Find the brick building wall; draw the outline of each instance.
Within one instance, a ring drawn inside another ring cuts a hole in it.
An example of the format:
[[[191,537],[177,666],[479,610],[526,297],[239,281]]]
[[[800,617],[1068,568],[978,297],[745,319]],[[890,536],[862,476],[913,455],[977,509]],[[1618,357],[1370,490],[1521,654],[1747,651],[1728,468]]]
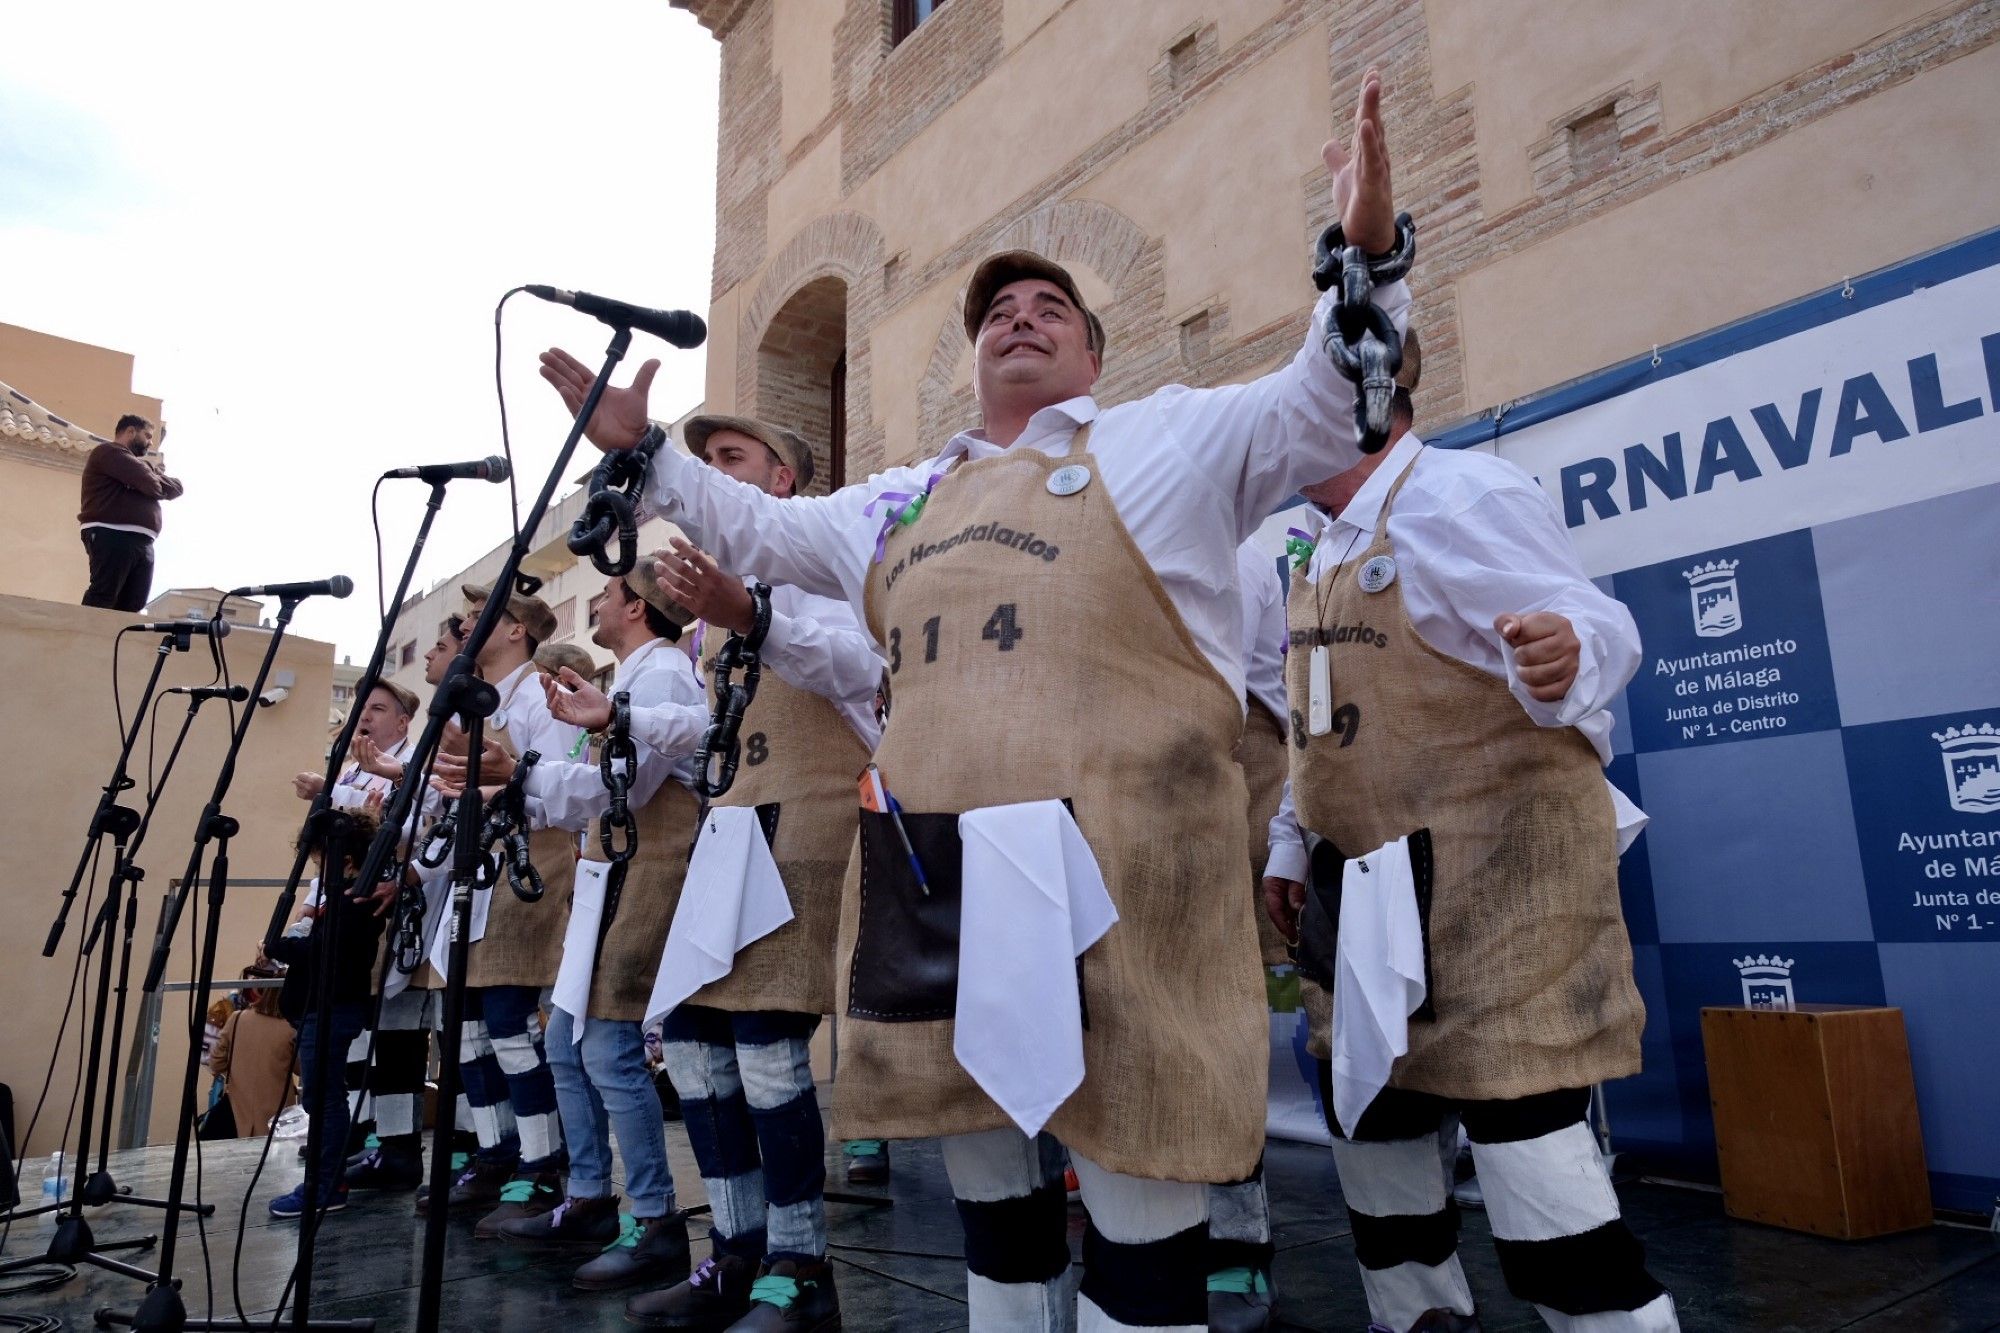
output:
[[[1984,0],[1900,7],[1910,18],[1683,124],[1659,84],[1606,65],[1589,100],[1548,115],[1545,135],[1525,148],[1527,197],[1506,199],[1482,174],[1480,128],[1506,91],[1477,81],[1439,91],[1434,47],[1440,23],[1467,23],[1462,0],[1289,0],[1267,6],[1250,26],[1219,9],[1158,44],[1099,50],[1103,66],[1145,70],[1145,104],[1052,171],[1002,181],[1008,202],[961,235],[935,237],[929,254],[891,253],[880,220],[852,202],[897,154],[923,146],[924,132],[988,77],[1010,77],[1017,33],[1079,6],[1117,6],[1125,0],[953,0],[901,44],[891,45],[889,0],[795,0],[833,6],[830,104],[818,124],[785,147],[780,49],[773,0],[680,0],[723,42],[715,300],[737,320],[733,355],[710,378],[733,389],[738,409],[765,412],[822,440],[826,407],[820,373],[839,329],[847,358],[847,478],[920,454],[974,418],[962,331],[937,293],[957,288],[982,253],[1021,244],[1086,268],[1109,290],[1097,294],[1111,347],[1098,397],[1111,403],[1171,381],[1202,385],[1236,381],[1273,366],[1296,347],[1313,293],[1305,277],[1312,239],[1330,218],[1325,169],[1304,160],[1289,198],[1243,200],[1243,209],[1286,209],[1297,217],[1297,302],[1278,319],[1233,317],[1231,291],[1171,309],[1167,228],[1148,231],[1100,193],[1108,172],[1136,150],[1192,118],[1196,124],[1300,39],[1322,31],[1327,125],[1342,124],[1367,66],[1384,71],[1398,199],[1420,222],[1420,261],[1413,278],[1426,346],[1418,424],[1439,424],[1494,404],[1469,394],[1461,300],[1466,279],[1797,131],[1993,46],[2000,37],[2000,7]],[[938,311],[935,340],[919,353],[914,417],[876,395],[875,330],[926,303]],[[830,154],[838,137],[837,199],[783,235],[768,235],[781,192]],[[1528,389],[1644,350],[1644,346],[1568,347]],[[1572,332],[1543,311],[1517,328],[1481,326],[1478,337],[1559,343]],[[1659,273],[1660,289],[1730,280],[1694,267]],[[1656,15],[1632,11],[1595,22],[1635,24],[1634,40],[1652,42]],[[1970,233],[2000,216],[1939,220],[1941,239]],[[1062,113],[1044,104],[994,135],[1033,134],[1035,116]],[[1718,298],[1710,324],[1748,313]],[[1217,135],[1202,150],[1227,155],[1239,146]],[[984,154],[990,145],[970,135],[953,150]],[[1641,250],[1631,264],[1661,263],[1661,255]]]

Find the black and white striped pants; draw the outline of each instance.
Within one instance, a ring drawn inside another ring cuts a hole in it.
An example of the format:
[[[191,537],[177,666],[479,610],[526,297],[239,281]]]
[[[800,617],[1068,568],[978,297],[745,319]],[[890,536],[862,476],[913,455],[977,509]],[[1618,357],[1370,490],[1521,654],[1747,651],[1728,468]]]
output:
[[[1348,1139],[1329,1118],[1335,1158],[1372,1319],[1392,1329],[1406,1329],[1430,1308],[1474,1314],[1472,1298],[1456,1254],[1459,1217],[1441,1161],[1441,1132],[1455,1111],[1471,1144],[1503,1274],[1514,1295],[1535,1305],[1549,1327],[1561,1333],[1668,1333],[1679,1328],[1671,1298],[1645,1269],[1643,1248],[1620,1218],[1619,1205],[1587,1121],[1589,1089],[1567,1089],[1504,1101],[1458,1101],[1389,1087],[1372,1102]],[[1320,1062],[1322,1104],[1332,1106],[1329,1064]]]
[[[1011,1128],[939,1140],[965,1232],[970,1324],[975,1333],[1003,1330],[1013,1333],[1098,1333],[1139,1328],[1184,1333],[1200,1333],[1207,1328],[1207,1185],[1120,1176],[1072,1154],[1087,1214],[1081,1281],[1072,1285],[1062,1150],[1047,1134],[1032,1139]]]

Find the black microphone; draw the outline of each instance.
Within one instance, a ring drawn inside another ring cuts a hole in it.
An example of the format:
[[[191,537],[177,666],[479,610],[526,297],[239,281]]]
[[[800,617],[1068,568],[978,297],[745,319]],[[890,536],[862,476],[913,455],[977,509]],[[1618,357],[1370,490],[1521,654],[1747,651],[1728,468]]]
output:
[[[231,631],[231,623],[226,620],[187,620],[136,624],[125,627],[129,631],[151,633],[185,635],[190,634],[212,635],[225,638]]]
[[[300,599],[317,595],[329,595],[336,598],[346,598],[353,591],[353,581],[346,575],[335,575],[329,579],[242,587],[231,590],[225,596],[274,596],[284,599]]]
[[[383,474],[384,479],[419,479],[432,484],[458,479],[477,479],[497,483],[506,481],[512,473],[506,458],[490,455],[486,459],[455,463],[423,465],[393,469]]]
[[[232,702],[241,703],[248,700],[249,692],[246,686],[240,684],[227,687],[215,686],[193,687],[171,687],[164,693],[186,695],[196,700],[217,699],[226,699]]]
[[[527,284],[524,289],[536,298],[569,306],[611,325],[629,327],[651,334],[679,348],[688,349],[700,346],[706,339],[706,325],[700,316],[688,311],[665,311],[639,307],[584,292],[570,291],[537,284]]]

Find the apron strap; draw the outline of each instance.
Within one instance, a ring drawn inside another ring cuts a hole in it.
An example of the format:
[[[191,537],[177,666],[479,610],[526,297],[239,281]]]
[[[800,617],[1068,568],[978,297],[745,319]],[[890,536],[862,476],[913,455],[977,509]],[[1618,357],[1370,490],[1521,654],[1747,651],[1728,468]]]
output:
[[[1387,523],[1398,495],[1413,473],[1417,460],[1427,446],[1420,444],[1392,485],[1382,504],[1372,539],[1375,544],[1386,539]]]
[[[1087,442],[1095,421],[1083,424],[1073,435],[1062,456],[1070,457],[1087,452]]]

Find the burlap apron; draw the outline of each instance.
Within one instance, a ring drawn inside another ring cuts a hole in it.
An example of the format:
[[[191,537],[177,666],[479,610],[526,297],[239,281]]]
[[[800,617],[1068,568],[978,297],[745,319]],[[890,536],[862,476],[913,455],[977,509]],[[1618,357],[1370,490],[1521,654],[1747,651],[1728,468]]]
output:
[[[1368,548],[1312,583],[1296,570],[1288,599],[1287,685],[1293,713],[1291,774],[1299,822],[1351,857],[1423,827],[1431,830],[1436,861],[1428,940],[1434,1020],[1411,1019],[1408,1053],[1396,1062],[1389,1085],[1461,1099],[1508,1099],[1630,1075],[1639,1069],[1643,1014],[1618,895],[1613,808],[1595,751],[1580,731],[1537,726],[1501,679],[1432,649],[1411,628],[1400,575],[1380,592],[1363,592],[1357,573],[1370,558],[1395,555],[1386,525],[1408,470],[1390,490]],[[1336,726],[1325,736],[1308,736],[1309,660],[1315,643],[1328,644]],[[1313,1050],[1325,1054],[1327,1007],[1323,991],[1308,1007]]]
[[[700,812],[697,800],[680,781],[669,777],[646,805],[637,810],[638,840],[635,855],[629,863],[615,915],[602,942],[591,977],[588,1017],[643,1022],[666,938],[681,892]],[[595,823],[587,835],[591,861],[603,859]]]
[[[474,988],[505,985],[545,987],[553,984],[560,962],[572,888],[577,848],[576,833],[560,829],[540,829],[530,833],[531,858],[545,888],[542,898],[532,904],[519,899],[503,875],[492,889],[485,935],[469,944],[468,985]],[[487,723],[486,732],[517,760],[521,754],[507,728],[493,725],[497,717]],[[538,676],[531,671],[515,684],[517,690],[528,680],[540,689]],[[563,755],[544,756],[558,761]]]
[[[1269,853],[1268,826],[1279,810],[1287,768],[1287,747],[1285,743],[1285,724],[1254,696],[1249,698],[1237,755],[1248,789],[1247,826],[1252,904],[1262,962],[1268,965],[1288,962],[1287,944],[1263,908],[1262,881]]]
[[[1246,788],[1232,754],[1243,724],[1238,698],[1202,654],[1121,521],[1085,442],[1087,427],[1061,460],[1024,448],[960,466],[936,483],[918,522],[892,531],[866,590],[870,627],[889,651],[895,706],[876,757],[888,786],[910,812],[955,813],[1010,803],[1068,798],[1121,918],[1079,961],[1086,1076],[1046,1127],[1068,1146],[1109,1170],[1144,1177],[1215,1183],[1246,1178],[1264,1145],[1268,1026],[1250,904],[1244,892]],[[950,1017],[888,1019],[854,1013],[857,940],[883,892],[864,883],[858,850],[843,895],[838,973],[840,1074],[834,1093],[835,1132],[846,1137],[918,1137],[992,1130],[1012,1123],[955,1062]],[[1066,464],[1088,470],[1088,484],[1071,495],[1052,494],[1050,476]]]
[[[738,1012],[762,1010],[817,1014],[834,1012],[834,966],[843,882],[855,836],[857,778],[871,757],[865,745],[831,700],[788,684],[767,666],[741,728],[741,759],[735,782],[713,805],[721,807],[775,807],[776,826],[771,848],[795,918],[737,954],[730,973],[696,992],[687,1003]],[[714,661],[728,634],[710,627],[703,645],[703,671],[714,706]]]

